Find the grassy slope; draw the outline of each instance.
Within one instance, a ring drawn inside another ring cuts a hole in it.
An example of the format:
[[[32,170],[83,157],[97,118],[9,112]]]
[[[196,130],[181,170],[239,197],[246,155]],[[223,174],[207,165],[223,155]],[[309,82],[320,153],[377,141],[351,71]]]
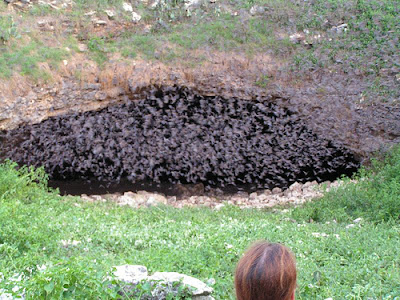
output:
[[[201,63],[203,59],[197,50],[209,53],[216,51],[239,53],[252,58],[259,53],[267,53],[284,64],[280,66],[280,72],[301,81],[311,72],[322,71],[334,72],[363,79],[368,85],[362,96],[364,100],[399,101],[399,82],[396,78],[400,72],[400,61],[399,50],[400,28],[398,17],[400,10],[397,0],[378,1],[374,0],[317,0],[309,1],[257,0],[237,1],[219,0],[213,5],[207,1],[200,7],[191,9],[190,16],[183,7],[183,1],[167,0],[163,6],[153,9],[140,2],[134,4],[134,10],[142,14],[142,21],[137,25],[131,25],[129,13],[122,11],[122,1],[101,0],[93,1],[77,0],[74,9],[53,10],[45,6],[36,5],[24,13],[10,13],[4,3],[0,3],[0,36],[3,40],[0,57],[0,78],[10,78],[15,72],[36,79],[51,79],[39,65],[47,61],[54,72],[64,59],[69,59],[77,53],[77,43],[88,44],[89,50],[86,56],[101,66],[115,60],[119,54],[119,59],[128,63],[137,58],[161,61],[168,64],[184,64],[188,66]],[[116,11],[115,21],[108,21],[107,27],[94,29],[87,12],[96,10],[96,17],[107,20],[104,11],[107,7]],[[289,41],[290,34],[308,31],[306,38],[309,42],[314,35],[321,34],[323,38],[309,47],[299,44],[295,45]],[[47,18],[54,19],[55,30],[40,32],[36,22]],[[344,23],[348,24],[348,30],[341,34],[333,34],[330,28]],[[263,6],[266,10],[259,15],[251,16],[248,11],[255,5]],[[64,18],[71,22],[70,34],[58,21]],[[255,83],[266,87],[271,74],[262,74],[268,79]],[[114,26],[122,26],[115,31],[107,31]],[[71,50],[65,52],[65,46]]]
[[[280,209],[272,211],[242,210],[230,206],[217,212],[205,208],[180,210],[167,207],[135,210],[127,207],[118,207],[111,203],[82,203],[79,198],[61,198],[56,194],[47,192],[45,186],[45,175],[28,171],[16,172],[12,165],[1,165],[0,173],[0,269],[3,273],[0,288],[10,290],[16,285],[25,288],[29,299],[51,299],[59,297],[112,299],[115,295],[108,287],[109,281],[102,281],[111,271],[113,266],[123,264],[144,264],[152,271],[174,271],[192,275],[202,280],[215,279],[215,299],[233,299],[233,273],[235,265],[244,249],[253,241],[261,239],[285,243],[296,253],[299,273],[299,284],[297,295],[299,299],[367,299],[393,299],[400,294],[400,226],[394,211],[386,222],[375,218],[389,206],[381,206],[379,211],[352,211],[335,223],[336,213],[342,214],[343,200],[340,190],[329,194],[323,199],[332,201],[329,207],[330,216],[326,216],[323,222],[308,223],[310,206],[317,210],[324,201],[312,204],[307,207],[287,210]],[[368,173],[369,178],[384,178],[383,185],[376,188],[382,190],[395,190],[386,200],[399,206],[400,192],[395,178],[400,172],[399,161],[400,151],[396,151],[394,159],[376,169],[374,174]],[[361,215],[364,220],[349,228],[347,219],[355,218]],[[61,240],[80,241],[77,245],[64,247]],[[382,203],[372,195],[364,200],[373,203]],[[38,180],[44,183],[40,186],[32,182]],[[23,281],[15,282],[21,273]],[[44,264],[47,269],[39,270]]]

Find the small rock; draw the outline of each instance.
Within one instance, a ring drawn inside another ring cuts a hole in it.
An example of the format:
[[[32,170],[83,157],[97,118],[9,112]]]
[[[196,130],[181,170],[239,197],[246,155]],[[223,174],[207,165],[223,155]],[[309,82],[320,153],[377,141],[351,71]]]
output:
[[[91,196],[94,200],[98,201],[102,201],[103,199],[104,198],[100,195],[93,195]]]
[[[278,195],[282,193],[282,189],[278,187],[276,187],[272,189],[272,194],[274,195]]]
[[[271,190],[267,189],[263,190],[262,194],[267,196],[272,195],[272,194]]]
[[[303,189],[313,188],[315,186],[319,184],[315,181],[311,181],[313,182],[307,182],[303,185]]]
[[[291,190],[291,197],[298,198],[302,196],[302,191],[300,190],[301,191],[297,190],[293,190],[292,192]]]
[[[92,16],[96,14],[96,11],[90,11],[84,14],[86,16]]]
[[[216,205],[215,205],[214,209],[217,210],[219,210],[225,206],[225,205],[221,203]]]
[[[103,12],[105,12],[110,20],[114,19],[115,15],[115,12],[112,10],[106,10]]]
[[[160,3],[160,0],[155,0],[150,6],[151,9],[155,9]]]
[[[88,49],[87,45],[85,44],[78,44],[78,50],[81,52],[86,52]]]
[[[107,97],[107,93],[103,92],[104,91],[100,91],[95,94],[95,99],[98,101],[102,101],[106,99]]]
[[[301,184],[297,182],[293,183],[293,184],[289,186],[289,190],[291,191],[295,191],[300,192],[302,191],[302,184]]]
[[[82,200],[89,202],[94,202],[95,200],[87,195],[85,194],[83,194],[80,196]]]
[[[283,192],[283,196],[286,197],[292,196],[291,195],[291,191],[288,189],[287,189]]]
[[[147,200],[146,205],[148,207],[150,207],[158,205],[158,203],[155,199],[154,197],[151,197]]]
[[[125,2],[124,1],[123,6],[124,11],[131,12],[133,12],[133,9],[131,4]]]
[[[352,221],[357,224],[358,223],[359,223],[364,219],[360,218],[358,218]]]
[[[257,5],[253,5],[255,6],[251,7],[250,11],[249,11],[252,16],[259,15],[263,14],[265,12],[265,8],[261,6]]]
[[[202,0],[185,0],[185,5],[184,5],[186,10],[191,9],[189,8],[194,8],[198,7],[202,4]]]
[[[107,24],[107,22],[103,20],[95,20],[94,22],[96,26],[103,26]]]
[[[132,12],[132,21],[135,23],[139,22],[141,20],[141,16],[135,12]]]
[[[348,29],[348,25],[345,23],[337,26],[333,26],[331,29],[331,32],[338,34],[341,34],[347,31]]]
[[[47,21],[45,20],[39,20],[37,23],[39,27],[44,27],[47,23]]]
[[[256,200],[259,202],[269,201],[267,200],[269,199],[268,195],[264,194],[262,194],[258,196]]]
[[[292,43],[297,44],[298,44],[305,40],[305,36],[304,33],[296,33],[292,35],[289,38]]]
[[[255,200],[256,200],[258,196],[256,192],[254,192],[249,195],[249,200],[252,200],[250,201]]]

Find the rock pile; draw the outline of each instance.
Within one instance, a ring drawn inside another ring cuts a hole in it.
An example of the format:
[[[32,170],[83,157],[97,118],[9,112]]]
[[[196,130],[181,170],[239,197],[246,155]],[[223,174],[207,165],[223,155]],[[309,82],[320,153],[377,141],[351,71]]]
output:
[[[108,107],[102,110],[54,117],[35,125],[28,125],[0,134],[0,158],[9,158],[21,164],[45,167],[51,178],[68,180],[78,178],[105,181],[118,181],[122,178],[127,178],[133,182],[144,180],[178,183],[202,183],[212,186],[234,186],[242,184],[250,184],[259,188],[286,187],[295,182],[318,181],[330,180],[344,174],[349,174],[355,171],[358,165],[351,152],[341,145],[318,136],[311,131],[297,114],[265,99],[244,100],[202,96],[186,88],[174,87],[154,87],[145,94],[145,99]]]
[[[286,204],[299,205],[303,203],[322,196],[322,192],[324,189],[328,190],[339,185],[341,181],[329,182],[329,181],[319,184],[315,181],[303,184],[296,182],[283,192],[281,188],[276,187],[271,190],[267,189],[251,193],[239,192],[230,195],[221,193],[216,190],[212,190],[206,194],[201,195],[197,194],[182,196],[184,197],[167,196],[157,193],[150,193],[145,191],[131,192],[127,192],[123,194],[118,193],[101,195],[89,195],[84,194],[80,197],[85,201],[93,202],[98,201],[111,201],[123,206],[129,206],[135,208],[156,206],[161,204],[172,206],[176,208],[204,206],[216,209],[219,209],[226,205],[234,205],[243,208],[267,208]]]

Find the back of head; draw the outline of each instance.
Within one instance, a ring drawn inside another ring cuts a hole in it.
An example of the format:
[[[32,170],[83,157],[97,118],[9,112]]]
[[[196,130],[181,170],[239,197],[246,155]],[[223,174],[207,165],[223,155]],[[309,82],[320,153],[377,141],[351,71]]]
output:
[[[293,255],[288,248],[280,244],[264,242],[258,242],[251,247],[240,260],[237,266],[235,276],[235,281],[236,295],[238,300],[289,300],[294,293],[296,286],[296,279],[297,275],[296,270],[295,260]]]

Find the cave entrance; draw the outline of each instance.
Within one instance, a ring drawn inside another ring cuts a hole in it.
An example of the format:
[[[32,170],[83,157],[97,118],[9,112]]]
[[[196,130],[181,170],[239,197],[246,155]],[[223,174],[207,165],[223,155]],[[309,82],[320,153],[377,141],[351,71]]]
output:
[[[275,100],[258,98],[251,100],[203,96],[189,89],[176,87],[152,87],[141,100],[110,106],[101,110],[70,114],[50,118],[38,124],[26,125],[0,134],[1,147],[0,158],[9,158],[21,164],[43,166],[50,176],[52,186],[60,188],[63,193],[74,194],[85,192],[90,193],[144,189],[171,191],[171,185],[200,183],[207,187],[218,187],[224,189],[259,189],[277,187],[285,188],[295,182],[334,180],[343,175],[350,175],[357,170],[359,163],[350,150],[339,143],[319,136],[310,129],[300,115],[278,104]]]

